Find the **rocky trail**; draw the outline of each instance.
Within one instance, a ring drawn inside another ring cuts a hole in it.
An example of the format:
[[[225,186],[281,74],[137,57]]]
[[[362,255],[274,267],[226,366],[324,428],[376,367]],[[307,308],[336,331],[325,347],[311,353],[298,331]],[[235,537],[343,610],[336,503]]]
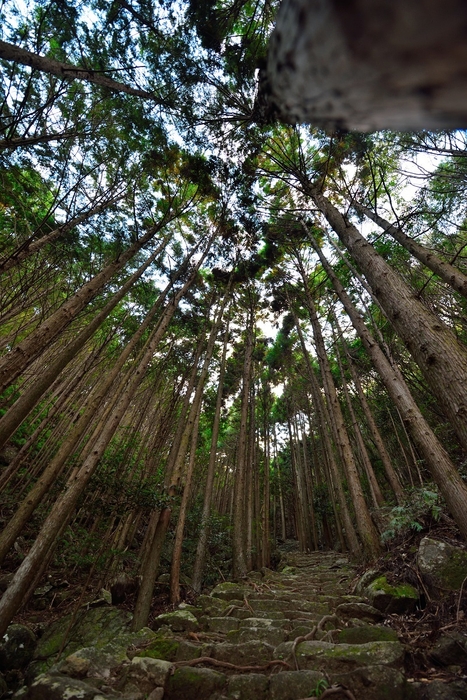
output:
[[[415,607],[417,593],[408,585],[394,592],[378,583],[369,601],[367,585],[376,575],[363,577],[355,591],[356,571],[345,555],[332,552],[299,553],[289,552],[282,556],[280,571],[253,572],[241,583],[222,582],[208,595],[199,596],[195,605],[181,604],[177,610],[157,616],[151,626],[136,633],[129,632],[130,614],[101,600],[82,608],[73,618],[63,618],[46,630],[37,643],[18,625],[0,648],[0,661],[4,669],[15,643],[18,654],[18,635],[23,634],[22,649],[34,657],[24,671],[25,685],[14,693],[14,699],[35,700],[103,700],[107,698],[135,700],[298,700],[311,697],[359,700],[450,700],[467,698],[467,684],[462,673],[467,657],[467,639],[459,630],[444,636],[438,646],[440,667],[450,663],[450,680],[417,679],[407,661],[411,651],[390,625],[388,615]],[[13,695],[4,688],[5,698]]]

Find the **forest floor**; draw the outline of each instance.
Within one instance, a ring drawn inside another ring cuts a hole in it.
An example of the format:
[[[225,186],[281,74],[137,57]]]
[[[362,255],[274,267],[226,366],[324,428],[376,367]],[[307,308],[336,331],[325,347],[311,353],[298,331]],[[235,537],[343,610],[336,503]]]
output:
[[[182,668],[188,657],[197,668],[214,668],[229,678],[247,662],[241,647],[256,642],[271,647],[270,663],[282,658],[290,667],[286,671],[297,670],[311,672],[322,671],[323,665],[313,654],[308,642],[344,648],[345,644],[341,630],[365,625],[369,641],[393,649],[391,641],[377,641],[369,629],[370,620],[363,615],[360,621],[351,617],[360,613],[346,611],[342,606],[357,603],[356,586],[366,569],[349,562],[346,556],[335,552],[298,552],[298,542],[288,541],[281,545],[280,573],[268,570],[252,573],[248,579],[234,584],[222,583],[214,589],[212,596],[196,596],[188,585],[183,587],[183,608],[193,611],[199,619],[200,625],[193,630],[169,632],[169,636],[178,646],[178,656],[167,660]],[[452,664],[441,663],[432,652],[442,637],[452,633],[467,637],[467,590],[450,592],[436,598],[426,589],[417,566],[417,553],[420,539],[426,535],[456,546],[462,545],[454,528],[448,524],[437,525],[430,530],[399,538],[371,568],[384,572],[390,584],[410,583],[421,592],[419,603],[412,613],[382,615],[370,622],[375,628],[393,630],[403,652],[401,657],[387,663],[390,673],[388,683],[398,687],[395,697],[435,700],[438,696],[444,700],[467,697],[467,650],[463,661]],[[41,584],[38,594],[14,621],[29,626],[40,637],[50,625],[82,608],[96,597],[97,578],[70,576],[70,581],[63,579],[63,573],[52,569]],[[347,659],[343,666],[329,658],[325,661],[329,671],[324,677],[328,686],[342,684],[359,700],[358,690],[363,682],[366,697],[380,699],[371,690],[372,676],[365,677],[365,669],[359,668],[359,676],[342,673],[346,663],[353,669],[354,659]],[[157,583],[148,627],[158,630],[158,616],[175,611],[169,600],[168,583]],[[210,665],[237,658],[245,658],[231,669]],[[117,608],[132,613],[135,595],[131,595]],[[214,661],[203,664],[192,660],[200,656],[212,656]],[[439,694],[439,686],[443,688],[455,686],[456,694]],[[218,612],[209,609],[209,600],[221,604]],[[277,690],[264,697],[284,697]],[[167,698],[183,698],[172,692]],[[436,686],[438,694],[427,692]],[[253,658],[250,663],[257,664],[261,659]],[[325,619],[337,613],[338,619]],[[144,657],[145,648],[136,652]],[[407,694],[408,686],[414,691]],[[355,683],[355,694],[351,689]]]

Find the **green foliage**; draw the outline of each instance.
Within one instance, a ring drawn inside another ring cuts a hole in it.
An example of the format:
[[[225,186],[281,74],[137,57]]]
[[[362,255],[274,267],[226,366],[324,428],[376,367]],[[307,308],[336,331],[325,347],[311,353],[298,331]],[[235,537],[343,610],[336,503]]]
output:
[[[407,496],[407,500],[404,505],[397,506],[391,509],[386,529],[382,534],[382,540],[387,542],[400,535],[408,536],[411,532],[419,532],[427,527],[434,521],[438,521],[443,510],[440,497],[435,485],[433,483],[430,488],[415,488],[408,491]]]
[[[309,697],[319,699],[326,689],[329,688],[329,684],[326,679],[322,678],[316,682],[316,684],[310,693]]]

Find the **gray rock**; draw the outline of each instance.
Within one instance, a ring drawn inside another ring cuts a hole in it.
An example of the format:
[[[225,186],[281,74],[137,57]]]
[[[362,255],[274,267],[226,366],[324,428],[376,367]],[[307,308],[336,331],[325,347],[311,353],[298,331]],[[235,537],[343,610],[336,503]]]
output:
[[[389,584],[385,576],[380,576],[369,584],[366,590],[368,598],[373,606],[379,610],[387,614],[403,614],[412,612],[415,608],[419,597],[418,591],[412,586],[406,583],[401,583],[396,586]]]
[[[286,637],[286,633],[283,629],[269,625],[266,627],[246,627],[229,632],[227,636],[227,641],[234,644],[260,640],[274,647],[284,641]]]
[[[65,651],[69,654],[82,648],[91,646],[102,647],[109,643],[114,642],[115,638],[129,632],[129,627],[131,620],[131,614],[117,608],[97,608],[89,610],[83,610],[78,613],[70,631],[71,615],[67,615],[51,625],[44,633],[37,644],[34,655],[34,659],[53,657],[60,649],[67,634],[68,640],[65,646]]]
[[[368,569],[360,578],[355,586],[355,593],[362,596],[365,592],[367,587],[371,583],[377,578],[382,575],[380,570],[374,569]]]
[[[115,692],[105,692],[96,688],[85,682],[58,674],[42,674],[33,682],[29,688],[23,688],[14,695],[15,700],[104,700],[108,698],[123,698],[122,694]]]
[[[358,619],[369,623],[381,621],[385,616],[381,611],[370,605],[363,603],[344,603],[337,606],[335,613],[339,618],[348,619]]]
[[[210,656],[211,649],[211,645],[205,644],[201,645],[185,640],[181,640],[177,652],[176,657],[176,661],[186,661],[201,657],[202,656]]]
[[[296,649],[296,657],[300,669],[321,671],[329,673],[342,673],[354,668],[386,664],[390,666],[401,666],[404,655],[404,649],[399,642],[371,642],[363,644],[335,644],[318,641],[306,641],[299,644]],[[274,658],[286,660],[290,658],[292,649],[292,642],[287,642],[278,646],[274,651]]]
[[[109,678],[112,672],[121,665],[124,661],[128,661],[125,648],[116,643],[110,643],[101,648],[89,647],[78,650],[51,668],[51,672],[56,671],[64,675],[70,676],[74,678],[94,677],[101,678]]]
[[[467,661],[467,636],[461,632],[453,631],[442,633],[431,652],[430,656],[436,663],[443,666],[460,665],[464,665]]]
[[[273,659],[274,648],[270,645],[261,641],[251,641],[238,644],[223,643],[214,645],[212,655],[215,659],[232,663],[233,662],[239,665],[262,665]]]
[[[419,568],[426,583],[431,587],[438,588],[444,590],[459,590],[464,580],[467,576],[467,551],[459,547],[452,546],[444,542],[425,537],[421,540],[417,558]]]
[[[423,700],[463,700],[467,695],[467,686],[465,682],[446,683],[437,680],[432,682],[424,687],[422,696]]]
[[[377,625],[362,625],[364,626],[350,627],[341,630],[337,639],[338,643],[357,644],[362,644],[375,641],[398,641],[398,636],[394,629]]]
[[[260,674],[251,673],[243,675],[234,675],[229,677],[227,690],[224,691],[224,695],[230,700],[263,700],[269,700],[268,690],[269,682],[268,677]]]
[[[231,582],[224,582],[219,584],[212,590],[210,595],[221,599],[229,601],[236,600],[242,600],[245,595],[251,592],[251,588],[244,586]]]
[[[239,621],[237,618],[225,617],[209,617],[211,618],[206,618],[205,625],[208,630],[213,632],[224,633],[229,632],[233,630],[237,630],[239,626]]]
[[[352,691],[356,698],[363,698],[367,700],[405,700],[410,697],[407,693],[407,683],[404,676],[399,670],[382,665],[377,665],[357,669],[349,673],[333,674],[332,679],[334,683],[338,683],[344,685]]]
[[[173,665],[169,662],[162,660],[150,658],[136,657],[132,660],[131,665],[128,670],[128,679],[132,681],[142,693],[149,693],[156,687],[160,687],[164,688],[170,675],[173,670]]]
[[[27,627],[17,624],[13,624],[8,627],[0,643],[0,670],[22,669],[26,667],[32,659],[37,640],[33,632]]]
[[[209,669],[193,667],[181,667],[176,669],[174,673],[169,679],[164,698],[167,700],[207,700],[215,693],[220,693],[227,684],[227,677],[223,674]]]
[[[315,671],[284,671],[270,676],[269,695],[269,700],[297,700],[297,698],[308,697],[316,694],[315,691],[320,681],[323,681],[324,676],[321,672]]]
[[[199,629],[198,619],[188,610],[177,610],[173,612],[162,614],[156,617],[153,623],[154,629],[158,629],[164,625],[177,632],[188,631],[194,631]]]

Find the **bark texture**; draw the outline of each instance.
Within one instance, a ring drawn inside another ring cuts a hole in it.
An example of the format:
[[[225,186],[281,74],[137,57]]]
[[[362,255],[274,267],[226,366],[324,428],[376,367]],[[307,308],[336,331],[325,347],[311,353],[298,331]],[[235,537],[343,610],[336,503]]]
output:
[[[467,4],[462,0],[447,0],[442,3],[431,0],[420,0],[411,3],[401,0],[283,0],[277,18],[276,27],[270,40],[266,69],[262,78],[256,109],[259,117],[270,118],[276,116],[289,123],[309,122],[319,126],[366,131],[381,129],[414,130],[465,127],[467,123]]]

